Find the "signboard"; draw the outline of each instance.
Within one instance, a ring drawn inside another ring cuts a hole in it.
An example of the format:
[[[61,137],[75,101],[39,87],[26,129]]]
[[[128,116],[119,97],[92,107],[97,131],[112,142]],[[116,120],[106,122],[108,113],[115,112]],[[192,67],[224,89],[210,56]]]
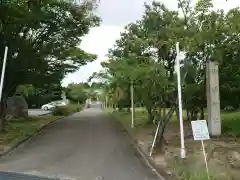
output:
[[[206,120],[197,120],[195,121],[191,121],[192,130],[193,132],[194,140],[206,140],[210,139],[208,128]]]

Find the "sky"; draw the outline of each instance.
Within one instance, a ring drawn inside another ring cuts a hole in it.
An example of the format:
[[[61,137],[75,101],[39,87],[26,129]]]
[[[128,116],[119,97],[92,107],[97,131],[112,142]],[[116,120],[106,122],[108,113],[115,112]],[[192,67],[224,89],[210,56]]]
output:
[[[77,72],[68,75],[63,81],[63,87],[70,83],[86,82],[93,72],[97,72],[101,70],[101,61],[107,60],[106,55],[108,51],[114,44],[116,40],[120,38],[120,32],[123,30],[124,26],[131,22],[141,19],[144,9],[144,2],[150,3],[154,0],[99,0],[101,1],[97,10],[97,14],[102,18],[101,26],[92,28],[88,34],[84,37],[80,47],[87,52],[95,54],[98,56],[97,60],[86,65],[81,67]],[[214,7],[223,9],[227,11],[232,8],[240,7],[240,0],[228,0],[226,3],[226,0],[214,0]],[[177,0],[156,0],[165,4],[168,8],[173,10],[177,10]]]

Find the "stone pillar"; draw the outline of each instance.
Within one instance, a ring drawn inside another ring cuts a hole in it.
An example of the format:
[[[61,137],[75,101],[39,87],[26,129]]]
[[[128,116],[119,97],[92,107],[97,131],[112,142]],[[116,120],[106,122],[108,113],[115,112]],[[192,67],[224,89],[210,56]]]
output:
[[[66,96],[66,93],[64,92],[62,92],[61,97],[62,97],[62,101],[66,103],[67,105],[68,103]]]
[[[219,79],[218,64],[217,62],[209,61],[208,63],[207,61],[206,72],[206,85],[207,91],[206,89],[207,95],[207,103],[208,121],[208,125],[209,131],[211,135],[216,136],[221,135],[221,126],[220,107],[219,87]]]

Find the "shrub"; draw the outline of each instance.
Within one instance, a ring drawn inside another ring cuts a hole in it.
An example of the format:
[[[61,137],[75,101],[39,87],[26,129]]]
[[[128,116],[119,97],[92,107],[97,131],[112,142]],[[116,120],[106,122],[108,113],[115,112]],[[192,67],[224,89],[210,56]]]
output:
[[[59,106],[54,109],[52,113],[53,115],[58,116],[67,116],[73,113],[78,112],[81,110],[82,106],[83,105],[71,104],[69,105],[63,106]]]

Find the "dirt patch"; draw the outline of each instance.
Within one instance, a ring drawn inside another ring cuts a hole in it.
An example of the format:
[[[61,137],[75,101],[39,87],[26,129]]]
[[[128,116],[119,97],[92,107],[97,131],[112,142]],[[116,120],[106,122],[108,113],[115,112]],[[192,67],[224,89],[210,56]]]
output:
[[[185,141],[187,153],[187,159],[183,162],[179,162],[180,147],[180,143],[179,124],[175,122],[170,123],[166,130],[164,138],[165,140],[164,147],[157,147],[152,157],[156,164],[161,167],[164,168],[167,173],[173,177],[175,177],[180,172],[186,171],[191,172],[196,174],[198,171],[200,174],[205,171],[205,165],[203,156],[202,151],[201,142],[193,140],[191,127],[190,122],[185,122],[184,127],[185,137]],[[231,137],[224,137],[214,138],[210,140],[204,142],[207,155],[210,174],[218,180],[239,180],[240,162],[240,139],[235,138]],[[149,153],[154,134],[156,129],[152,126],[147,126],[144,128],[135,135],[138,141],[138,144],[144,149],[146,153]],[[200,177],[195,179],[201,179]]]

